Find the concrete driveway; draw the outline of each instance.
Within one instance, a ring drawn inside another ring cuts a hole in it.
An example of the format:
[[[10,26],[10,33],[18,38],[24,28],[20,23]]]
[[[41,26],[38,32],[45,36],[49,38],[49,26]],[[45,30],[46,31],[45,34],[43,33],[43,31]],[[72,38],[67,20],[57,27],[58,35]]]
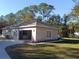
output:
[[[16,44],[23,43],[21,41],[9,40],[4,40],[6,41],[3,40],[1,41],[0,42],[0,59],[11,59],[7,53],[6,54],[5,48],[8,46]]]

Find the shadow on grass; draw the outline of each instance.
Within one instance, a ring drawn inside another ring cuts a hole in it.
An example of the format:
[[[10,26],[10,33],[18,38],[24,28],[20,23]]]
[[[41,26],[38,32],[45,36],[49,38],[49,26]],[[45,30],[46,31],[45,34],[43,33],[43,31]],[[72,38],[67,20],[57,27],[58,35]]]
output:
[[[67,54],[65,55],[69,56],[73,57],[71,58],[79,59],[79,49],[75,48],[67,48]]]
[[[70,44],[78,44],[79,42],[79,40],[74,40],[62,39],[62,40],[58,42],[53,42],[56,43],[64,43],[67,44],[65,43]]]
[[[20,45],[16,45],[12,46],[6,48],[6,50],[11,57],[13,59],[74,59],[72,58],[77,59],[79,59],[79,48],[76,48],[72,47],[74,48],[66,47],[66,48],[55,46],[57,45],[53,45],[43,44],[34,46],[32,45],[23,44],[23,46],[21,43]]]
[[[63,46],[65,47],[60,47],[55,44],[39,44],[35,45],[23,44],[20,44],[16,45],[10,46],[6,48],[7,53],[11,56],[12,59],[79,59],[79,48],[77,47],[78,48],[74,48],[74,46],[71,48],[72,47],[67,47]],[[73,45],[77,44],[79,43],[79,40],[72,40],[64,39],[59,42],[53,42],[56,43],[60,43],[71,44],[75,44]],[[62,44],[62,45],[63,45],[64,44]]]
[[[44,45],[44,44],[33,46],[34,45],[29,45],[23,44],[25,45],[18,45],[10,46],[6,48],[7,53],[11,56],[12,59],[60,59],[54,54],[56,53],[49,51],[51,50],[44,50],[40,48],[49,47],[47,46],[52,47],[57,47],[54,45]],[[25,49],[21,49],[19,48],[24,48],[22,47],[28,47]],[[31,49],[28,49],[29,48]]]

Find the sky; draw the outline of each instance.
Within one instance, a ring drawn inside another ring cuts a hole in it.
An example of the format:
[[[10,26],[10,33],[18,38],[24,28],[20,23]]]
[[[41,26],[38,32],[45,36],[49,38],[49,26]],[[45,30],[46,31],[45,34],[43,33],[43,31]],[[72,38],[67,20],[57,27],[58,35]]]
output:
[[[54,11],[55,14],[58,14],[62,16],[65,14],[69,13],[73,7],[74,3],[73,4],[72,0],[0,0],[0,15],[4,15],[8,14],[12,12],[13,13],[15,13],[19,10],[23,9],[24,7],[36,4],[40,4],[38,3],[44,2],[54,6],[55,10]]]

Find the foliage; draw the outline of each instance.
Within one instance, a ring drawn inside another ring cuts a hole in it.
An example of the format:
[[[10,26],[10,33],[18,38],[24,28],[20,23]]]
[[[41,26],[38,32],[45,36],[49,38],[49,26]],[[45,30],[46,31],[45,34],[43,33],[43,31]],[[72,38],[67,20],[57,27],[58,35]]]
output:
[[[9,25],[12,25],[16,23],[16,18],[15,14],[11,13],[9,14],[8,14],[4,17],[6,21],[7,19],[7,21]]]
[[[75,16],[79,16],[79,5],[75,5],[72,10],[71,13],[71,15]]]
[[[54,8],[53,6],[45,3],[41,3],[37,5],[32,5],[24,8],[24,9],[17,11],[15,14],[11,13],[8,14],[4,16],[1,16],[0,18],[3,19],[4,22],[5,23],[4,19],[5,21],[6,19],[7,24],[10,25],[16,24],[16,23],[24,21],[23,22],[30,20],[35,20],[35,19],[40,21],[44,20],[45,17],[49,17],[47,16],[50,15],[50,12],[51,14]],[[1,21],[0,23],[2,23]],[[2,25],[1,24],[1,26],[2,26]],[[6,25],[5,24],[5,26],[6,26]]]
[[[48,23],[58,25],[62,23],[61,20],[61,19],[60,15],[52,15],[47,21]]]
[[[33,16],[31,14],[27,12],[28,8],[29,7],[25,8],[24,9],[17,12],[16,14],[16,18],[19,18],[19,20],[24,21],[32,20],[33,18]]]
[[[44,20],[45,17],[49,17],[50,13],[55,9],[54,6],[46,4],[47,3],[40,3],[38,6],[39,12],[42,16],[42,20]]]
[[[69,34],[73,36],[70,37],[75,37],[74,33],[77,29],[77,25],[79,24],[76,23],[79,23],[79,2],[75,3],[75,5],[68,16],[69,20],[67,21],[69,21],[68,24],[70,32]],[[75,2],[76,2],[76,1],[75,0]]]
[[[45,3],[41,3],[37,5],[33,5],[26,7],[23,9],[17,12],[16,15],[18,18],[22,18],[20,19],[24,21],[31,20],[35,20],[33,19],[38,20],[40,19],[38,18],[43,19],[41,21],[45,19],[46,17],[50,17],[47,15],[50,15],[50,12],[51,14],[54,8],[53,6]]]
[[[4,20],[4,16],[1,16],[0,19],[0,28],[4,27],[8,25],[6,20]]]
[[[67,23],[69,20],[68,19],[68,15],[65,14],[63,18],[63,24],[61,29],[62,29],[61,33],[63,37],[69,37],[69,31]]]

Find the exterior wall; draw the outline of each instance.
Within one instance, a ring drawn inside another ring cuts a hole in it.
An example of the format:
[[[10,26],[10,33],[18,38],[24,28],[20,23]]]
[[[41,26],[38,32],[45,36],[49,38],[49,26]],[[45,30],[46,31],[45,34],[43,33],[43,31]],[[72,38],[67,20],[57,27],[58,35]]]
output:
[[[17,29],[6,29],[2,30],[2,33],[4,36],[9,35],[10,38],[13,39],[18,39],[17,36],[18,38],[18,33]]]
[[[9,30],[2,30],[2,34],[5,35],[7,34],[5,33]]]
[[[5,35],[9,35],[11,33],[7,30],[2,30],[2,34]]]
[[[54,40],[58,38],[58,31],[56,27],[54,25],[53,27],[45,25],[45,24],[38,23],[38,25],[35,21],[34,23],[25,25],[19,26],[19,29],[11,29],[11,32],[10,32],[7,30],[3,30],[2,34],[3,32],[3,36],[4,35],[8,34],[14,38],[12,39],[19,40],[19,31],[26,30],[31,30],[32,32],[32,41],[39,41],[50,40]],[[47,31],[50,31],[51,33],[51,37],[47,37]],[[7,33],[7,31],[8,31],[8,32]]]
[[[59,37],[58,30],[54,30],[56,29],[52,30],[52,34],[50,35],[52,35],[52,39],[58,39]]]
[[[7,30],[9,29],[5,29],[1,31],[3,32],[2,33],[4,36],[9,35],[9,37],[12,37],[12,34],[11,29]]]
[[[58,31],[55,29],[43,28],[39,28],[39,27],[35,30],[37,30],[36,33],[37,34],[36,37],[37,41],[41,41],[48,40],[54,40],[58,38]],[[48,38],[47,35],[47,31],[50,31],[51,33],[51,37]]]
[[[19,29],[19,31],[26,30],[32,30],[32,41],[36,41],[36,28],[21,28],[23,29]],[[18,34],[18,36],[19,36],[19,35]]]
[[[18,40],[18,34],[19,36],[18,29],[12,29],[12,35],[13,39]]]
[[[36,22],[33,23],[20,26],[19,25],[19,29],[11,29],[10,28],[11,32],[7,31],[10,29],[3,29],[2,34],[4,35],[8,35],[12,37],[12,39],[19,40],[19,31],[26,30],[31,30],[32,32],[32,41],[36,41],[36,30],[35,25],[36,27]]]

